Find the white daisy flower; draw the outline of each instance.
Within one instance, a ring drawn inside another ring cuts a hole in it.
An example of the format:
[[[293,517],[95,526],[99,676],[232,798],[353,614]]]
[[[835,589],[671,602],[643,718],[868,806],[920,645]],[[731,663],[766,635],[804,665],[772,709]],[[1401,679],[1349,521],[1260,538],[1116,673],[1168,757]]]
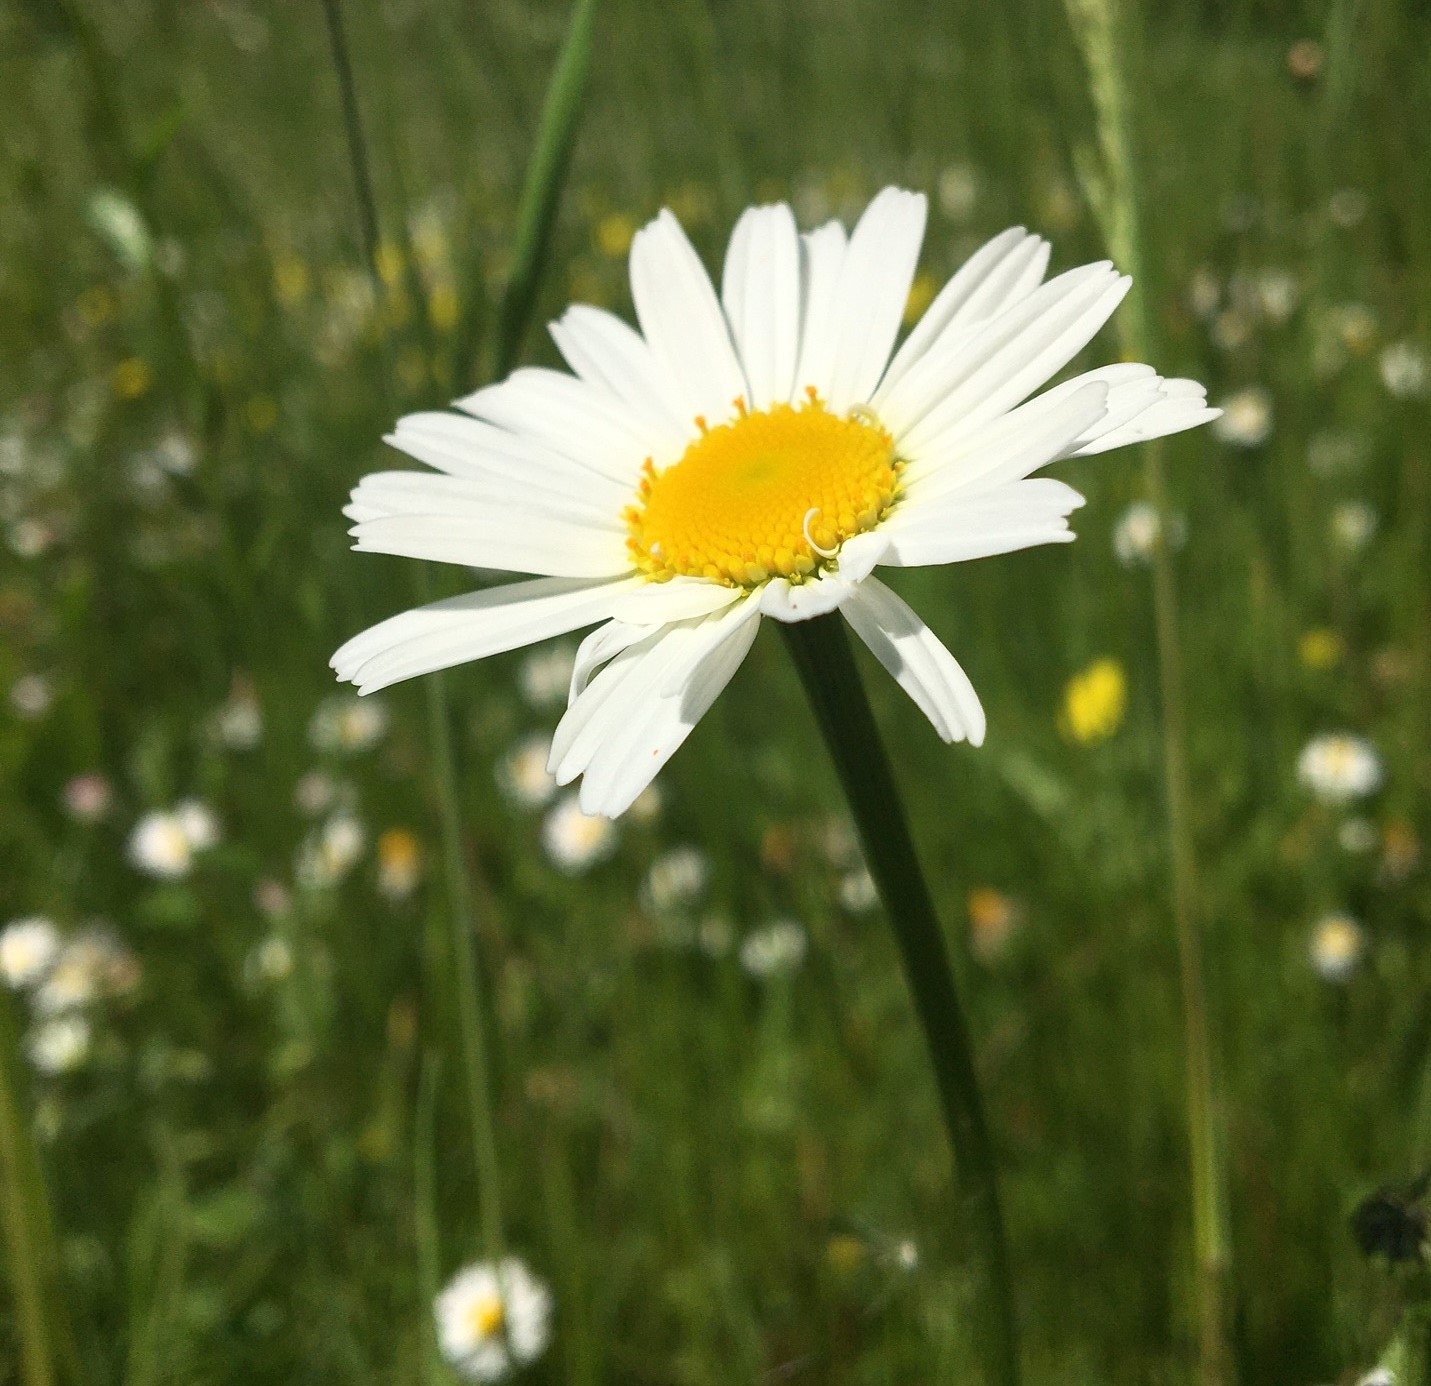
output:
[[[1364,549],[1377,532],[1379,520],[1376,510],[1368,503],[1358,500],[1348,500],[1338,503],[1333,509],[1331,515],[1331,531],[1333,540],[1348,553],[1355,554]]]
[[[1379,788],[1383,777],[1381,757],[1366,739],[1347,733],[1318,735],[1307,743],[1298,757],[1297,772],[1299,780],[1318,798],[1329,804],[1344,804],[1370,795]]]
[[[1213,430],[1218,439],[1233,446],[1248,448],[1260,446],[1271,434],[1273,426],[1272,401],[1267,391],[1258,387],[1249,387],[1227,397],[1221,402],[1223,411]]]
[[[751,208],[736,223],[718,295],[675,217],[666,210],[634,237],[629,268],[640,333],[598,308],[574,305],[551,329],[574,374],[526,368],[457,402],[467,416],[433,412],[403,418],[388,441],[438,473],[384,472],[363,479],[347,507],[358,549],[534,575],[531,579],[434,603],[389,619],[348,642],[332,659],[338,675],[366,691],[602,622],[582,643],[549,763],[560,784],[582,777],[581,808],[612,817],[633,804],[743,662],[762,616],[796,622],[838,609],[948,741],[982,742],[986,718],[968,678],[941,642],[873,570],[949,563],[1073,539],[1066,518],[1084,499],[1061,481],[1032,475],[1050,463],[1193,427],[1214,417],[1201,386],[1132,363],[1100,367],[1023,403],[1088,343],[1126,294],[1130,282],[1104,261],[1044,281],[1049,246],[1017,227],[986,243],[943,289],[895,352],[927,215],[923,196],[886,188],[849,233],[834,221],[801,236],[788,205]]]
[[[565,703],[569,690],[576,657],[575,647],[567,642],[562,642],[534,652],[523,661],[518,676],[520,691],[528,705],[539,710]]]
[[[353,814],[341,811],[332,816],[305,838],[298,851],[295,863],[295,879],[306,888],[320,890],[335,887],[345,879],[362,855],[367,845],[367,832],[362,822]]]
[[[1361,926],[1349,916],[1334,913],[1323,918],[1313,926],[1309,944],[1309,955],[1315,971],[1326,981],[1333,983],[1343,983],[1349,980],[1356,971],[1365,949],[1365,937]]]
[[[505,1379],[515,1368],[540,1358],[550,1340],[552,1297],[549,1290],[518,1258],[508,1257],[496,1264],[482,1263],[466,1267],[451,1280],[435,1301],[434,1310],[440,1348],[447,1361],[468,1380],[493,1383]]]
[[[210,808],[190,798],[171,809],[151,811],[141,818],[131,833],[128,844],[128,854],[133,865],[146,874],[162,880],[180,880],[192,869],[195,854],[215,846],[221,836],[217,819]]]
[[[585,812],[575,794],[565,797],[549,812],[542,825],[542,842],[549,858],[560,870],[568,874],[576,874],[613,855],[617,844],[617,830],[606,817]]]
[[[709,861],[703,852],[693,846],[683,845],[672,848],[653,861],[639,889],[639,899],[649,913],[663,914],[686,909],[694,905],[704,892],[710,873]]]
[[[39,983],[51,969],[59,955],[61,943],[59,932],[51,921],[42,917],[34,916],[10,921],[0,932],[0,981],[12,989],[23,989]]]
[[[1431,365],[1426,352],[1419,344],[1411,341],[1399,341],[1384,348],[1379,359],[1379,369],[1383,383],[1388,392],[1396,398],[1408,399],[1424,397],[1431,383]]]
[[[71,1014],[44,1020],[35,1025],[26,1038],[26,1050],[31,1063],[38,1073],[48,1076],[53,1076],[72,1071],[82,1065],[89,1057],[92,1039],[91,1025],[83,1016]]]
[[[806,931],[798,921],[791,919],[778,919],[750,933],[742,942],[739,955],[741,964],[748,974],[759,980],[763,980],[792,973],[801,965],[807,952],[808,942]]]
[[[324,700],[315,711],[309,723],[309,742],[318,751],[356,754],[369,750],[379,742],[388,730],[387,708],[378,700],[364,702],[350,696],[337,695]]]
[[[113,796],[109,781],[99,772],[89,772],[74,776],[65,783],[62,792],[62,802],[67,813],[79,822],[92,823],[104,817],[111,805]]]
[[[1163,533],[1163,519],[1157,507],[1146,501],[1139,501],[1130,505],[1118,520],[1113,533],[1113,548],[1121,564],[1126,567],[1144,566],[1152,562]],[[1172,548],[1180,547],[1185,537],[1186,526],[1181,516],[1171,515],[1167,527],[1167,539]]]
[[[557,783],[547,769],[552,744],[550,734],[532,733],[521,738],[496,765],[496,777],[499,787],[512,803],[521,808],[537,808],[545,806],[556,795]]]
[[[103,926],[93,926],[64,942],[52,966],[37,987],[32,998],[38,1015],[49,1016],[74,1012],[105,998],[121,997],[133,991],[141,979],[142,971],[139,961],[128,947]]]

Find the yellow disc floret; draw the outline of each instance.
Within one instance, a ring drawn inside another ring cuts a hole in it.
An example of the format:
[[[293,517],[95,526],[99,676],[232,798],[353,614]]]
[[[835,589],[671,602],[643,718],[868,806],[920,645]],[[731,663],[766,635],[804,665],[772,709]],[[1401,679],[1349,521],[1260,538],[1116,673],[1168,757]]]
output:
[[[812,391],[806,403],[750,412],[737,400],[737,417],[712,429],[705,427],[679,460],[658,473],[648,459],[636,503],[626,510],[630,549],[637,566],[656,581],[680,575],[709,578],[732,585],[755,586],[777,576],[800,581],[831,561],[844,541],[879,524],[897,498],[901,468],[891,436],[868,410],[854,409],[846,417],[831,413]]]

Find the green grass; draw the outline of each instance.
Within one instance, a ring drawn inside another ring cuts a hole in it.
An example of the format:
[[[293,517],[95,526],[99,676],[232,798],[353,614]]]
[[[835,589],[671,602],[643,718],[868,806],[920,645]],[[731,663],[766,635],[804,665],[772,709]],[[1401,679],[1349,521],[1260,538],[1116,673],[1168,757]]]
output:
[[[138,989],[94,1014],[94,1052],[77,1072],[25,1082],[55,1219],[76,1381],[133,1383],[446,1381],[430,1338],[432,1288],[480,1252],[478,1213],[423,688],[384,693],[393,725],[375,750],[343,758],[311,748],[307,725],[331,687],[326,658],[352,632],[419,599],[415,563],[350,554],[340,507],[398,412],[437,407],[476,380],[454,378],[453,304],[491,334],[525,166],[566,5],[409,0],[346,8],[393,290],[370,312],[336,85],[320,6],[11,3],[0,11],[0,417],[1,421],[0,687],[40,672],[55,694],[40,717],[0,709],[0,920],[43,912],[71,931],[104,917],[143,965]],[[1377,371],[1384,346],[1431,331],[1431,96],[1425,19],[1409,7],[1246,3],[1160,6],[1147,43],[1149,292],[1168,372],[1270,391],[1275,425],[1265,445],[1241,451],[1200,432],[1167,449],[1187,542],[1178,556],[1198,859],[1231,1186],[1234,1354],[1243,1383],[1327,1383],[1373,1364],[1394,1329],[1402,1284],[1358,1255],[1346,1219],[1360,1196],[1426,1161],[1431,1121],[1418,1119],[1431,1042],[1428,876],[1381,869],[1386,831],[1430,835],[1431,483],[1426,400],[1392,398]],[[929,1070],[885,922],[843,909],[822,840],[839,792],[780,642],[770,632],[665,774],[660,815],[624,823],[613,859],[574,879],[547,864],[537,815],[504,800],[493,768],[519,736],[556,720],[521,700],[515,654],[449,677],[491,1053],[507,1242],[553,1286],[556,1336],[534,1383],[971,1382],[971,1264],[947,1210],[951,1178]],[[898,581],[968,669],[990,713],[988,745],[947,749],[877,669],[868,680],[968,998],[1001,1167],[1032,1383],[1179,1383],[1193,1380],[1191,1240],[1150,582],[1115,560],[1110,533],[1141,479],[1137,457],[1119,452],[1065,469],[1088,498],[1077,543]],[[936,205],[922,266],[942,278],[983,236],[1020,221],[1052,237],[1059,269],[1103,253],[1074,174],[1073,151],[1093,138],[1083,71],[1059,4],[609,2],[537,322],[577,295],[630,311],[610,222],[676,205],[711,264],[742,205],[776,195],[848,215],[888,180],[927,189]],[[743,934],[783,914],[805,922],[812,945],[792,977],[756,984],[736,958],[675,944],[638,893],[651,861],[681,842],[704,850],[712,873],[700,910]],[[294,855],[310,828],[293,791],[317,767],[346,782],[370,837],[405,827],[424,844],[425,883],[399,904],[380,895],[372,847],[336,889],[294,887]],[[190,795],[214,806],[225,838],[181,883],[153,884],[128,865],[124,842],[139,814]],[[1319,809],[1296,783],[1295,756],[1312,732],[1345,726],[1373,739],[1387,764],[1386,787],[1361,810]],[[1058,732],[1067,679],[1103,655],[1127,670],[1129,712],[1113,738],[1085,747]],[[1201,266],[1223,283],[1275,267],[1296,279],[1291,316],[1197,316],[1188,293]],[[1349,985],[1325,984],[1306,960],[1310,924],[1331,909],[1363,921],[1369,949]],[[990,885],[1018,901],[1023,925],[992,962],[968,950],[968,892]],[[257,748],[225,750],[208,728],[237,674],[252,679],[265,722]],[[67,779],[96,769],[115,787],[109,816],[81,826],[60,805]],[[1375,508],[1377,537],[1352,558],[1330,536],[1333,507],[1352,499]],[[148,228],[136,259],[106,221],[100,189],[117,191]],[[21,1382],[13,1295],[0,1294],[0,1382]],[[251,955],[276,930],[292,949],[287,978],[256,980]],[[1328,46],[1315,81],[1288,75],[1287,48],[1310,34]],[[145,456],[172,435],[193,447],[193,471],[157,474]],[[294,907],[275,923],[253,901],[260,880],[289,884]],[[1314,629],[1339,638],[1332,667],[1307,668],[1298,645]],[[939,207],[948,168],[975,174],[972,207]],[[1368,818],[1379,845],[1360,855],[1338,845],[1344,818]],[[1320,469],[1329,437],[1348,436],[1360,460]],[[14,534],[30,518],[54,533],[33,557]],[[1372,316],[1334,353],[1349,303]],[[535,328],[522,359],[557,359]]]

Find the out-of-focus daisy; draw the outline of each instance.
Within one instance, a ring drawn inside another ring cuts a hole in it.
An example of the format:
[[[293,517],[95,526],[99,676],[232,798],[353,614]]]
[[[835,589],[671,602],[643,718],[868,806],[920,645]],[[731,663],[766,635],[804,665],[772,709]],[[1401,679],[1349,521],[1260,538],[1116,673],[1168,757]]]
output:
[[[355,754],[369,750],[381,740],[388,727],[387,707],[378,700],[358,698],[350,695],[336,695],[323,701],[315,711],[309,723],[309,743],[319,751]]]
[[[252,684],[248,679],[237,679],[227,700],[214,714],[212,728],[215,739],[230,750],[245,751],[255,748],[262,739],[263,727],[262,709]]]
[[[299,884],[311,889],[329,889],[341,883],[360,859],[367,845],[367,833],[362,823],[355,815],[341,811],[332,816],[306,837],[299,849],[295,865],[295,877]]]
[[[1060,729],[1068,739],[1081,744],[1091,744],[1108,739],[1120,728],[1125,713],[1127,696],[1126,676],[1119,661],[1107,657],[1096,660],[1069,680],[1066,686],[1059,721]]]
[[[76,820],[85,823],[90,823],[100,820],[107,814],[112,802],[112,791],[109,781],[96,771],[72,776],[65,784],[62,791],[62,802],[67,813]]]
[[[1223,442],[1243,448],[1254,448],[1265,442],[1271,434],[1273,426],[1272,400],[1267,391],[1259,387],[1248,387],[1224,398],[1220,403],[1223,415],[1213,423],[1213,433]]]
[[[313,770],[302,775],[296,783],[294,790],[294,803],[301,813],[310,817],[315,817],[327,811],[343,798],[345,787],[321,770]]]
[[[57,1015],[84,1008],[97,1001],[125,996],[137,986],[141,977],[140,963],[132,951],[106,927],[91,927],[64,942],[55,961],[33,994],[35,1009],[41,1015]]]
[[[548,1348],[553,1297],[547,1287],[516,1257],[506,1257],[498,1263],[480,1263],[466,1267],[449,1282],[433,1305],[439,1342],[444,1357],[466,1379],[479,1382],[500,1382],[516,1368],[536,1360]]]
[[[378,839],[377,850],[379,872],[378,889],[389,900],[398,901],[408,898],[420,883],[423,872],[423,853],[421,843],[409,830],[394,827],[382,833]]]
[[[1377,513],[1371,505],[1361,500],[1351,500],[1338,503],[1333,509],[1330,524],[1332,537],[1338,546],[1350,554],[1360,553],[1375,535],[1379,523]]]
[[[1380,835],[1374,823],[1363,817],[1350,817],[1341,823],[1337,831],[1337,840],[1340,847],[1345,851],[1352,854],[1362,854],[1372,851],[1380,842]]]
[[[1151,563],[1164,532],[1164,521],[1157,508],[1149,502],[1139,501],[1130,505],[1120,517],[1113,531],[1113,547],[1116,556],[1125,567],[1144,566]],[[1172,548],[1179,548],[1185,539],[1186,525],[1181,515],[1168,516],[1166,531],[1167,541]]]
[[[42,981],[54,964],[60,952],[61,942],[59,932],[50,920],[38,915],[10,921],[0,932],[0,979],[12,989],[28,988]]]
[[[1289,74],[1299,81],[1311,82],[1321,73],[1325,60],[1325,51],[1320,43],[1315,39],[1307,38],[1296,41],[1287,52],[1286,63]]]
[[[523,660],[518,673],[519,689],[525,701],[533,708],[541,710],[566,703],[576,660],[576,648],[569,643],[561,642],[548,647],[534,651]]]
[[[17,678],[10,687],[10,702],[17,715],[26,720],[34,720],[44,715],[50,707],[54,698],[53,684],[47,676],[39,673],[30,673]]]
[[[965,222],[971,219],[976,208],[980,189],[978,171],[970,165],[961,163],[948,166],[940,173],[937,184],[937,192],[940,209],[946,217],[955,222]]]
[[[987,964],[998,960],[1007,950],[1023,918],[1023,908],[1009,896],[993,887],[981,886],[970,891],[967,900],[970,947],[975,957]]]
[[[542,823],[542,842],[549,859],[564,873],[577,874],[613,855],[617,844],[617,831],[607,817],[585,813],[576,794],[563,797],[550,811]]]
[[[946,564],[1073,538],[1066,519],[1083,498],[1061,481],[1032,474],[1054,462],[1189,428],[1213,418],[1201,387],[1132,363],[1101,367],[1023,403],[1076,355],[1114,311],[1130,284],[1105,261],[1044,281],[1049,246],[1016,227],[983,246],[940,292],[898,351],[894,350],[923,235],[925,198],[889,188],[874,199],[851,234],[834,221],[802,237],[787,205],[749,209],[733,232],[719,295],[669,210],[635,235],[629,260],[639,332],[592,306],[574,306],[551,330],[576,374],[527,368],[458,402],[468,417],[431,412],[402,419],[388,441],[436,471],[376,473],[360,482],[347,509],[358,549],[534,575],[532,579],[449,599],[392,618],[349,641],[333,658],[335,670],[362,692],[602,622],[579,648],[566,713],[556,731],[549,765],[561,784],[582,776],[582,809],[610,816],[623,812],[659,772],[743,661],[762,616],[798,622],[838,609],[948,741],[982,742],[986,719],[969,680],[937,638],[872,569]]]
[[[1201,265],[1194,270],[1188,282],[1186,296],[1188,308],[1198,319],[1207,319],[1217,312],[1222,300],[1222,285],[1215,270],[1211,266]]]
[[[1381,353],[1378,364],[1383,383],[1388,392],[1396,398],[1407,399],[1424,397],[1431,382],[1431,363],[1424,348],[1412,341],[1401,341],[1387,346]]]
[[[747,935],[742,942],[739,953],[741,965],[750,976],[762,980],[788,974],[796,970],[804,960],[808,947],[808,937],[803,925],[792,919],[778,919],[760,927]]]
[[[847,913],[860,914],[873,909],[878,903],[878,894],[873,880],[867,869],[862,866],[842,874],[838,884],[837,893],[840,905]]]
[[[628,811],[629,817],[636,822],[651,823],[658,819],[665,805],[665,797],[660,785],[652,782],[635,798]]]
[[[131,833],[128,844],[128,854],[133,865],[142,872],[161,880],[180,880],[192,870],[195,855],[215,845],[220,837],[216,816],[205,805],[191,798],[171,809],[150,811],[141,818]]]
[[[292,897],[287,887],[280,881],[270,877],[258,880],[253,891],[253,902],[256,909],[266,917],[271,919],[280,918],[288,914],[292,906]]]
[[[1364,933],[1358,922],[1343,914],[1332,914],[1321,919],[1313,927],[1309,944],[1309,954],[1313,967],[1324,980],[1334,983],[1343,983],[1349,980],[1358,967],[1365,949]]]
[[[1298,778],[1316,797],[1328,804],[1342,804],[1366,797],[1379,788],[1383,777],[1381,758],[1371,743],[1364,738],[1348,733],[1332,733],[1315,736],[1301,751],[1297,764]]]
[[[1355,356],[1365,356],[1374,346],[1378,332],[1378,322],[1375,311],[1366,303],[1352,302],[1334,307],[1329,313],[1329,321],[1345,349]]]
[[[1261,315],[1266,321],[1278,325],[1287,322],[1295,311],[1300,297],[1300,289],[1296,278],[1290,271],[1270,266],[1258,272],[1253,279],[1251,287],[1252,294]]]
[[[522,808],[539,808],[550,802],[557,790],[556,781],[547,768],[551,747],[551,736],[540,733],[533,733],[521,738],[501,759],[495,768],[498,786],[510,801]]]
[[[245,978],[252,984],[272,984],[284,981],[293,974],[294,960],[291,946],[285,938],[278,934],[270,934],[260,941],[250,952],[244,963]]]
[[[689,909],[699,900],[705,889],[710,873],[708,857],[696,847],[684,845],[670,849],[652,862],[641,885],[639,895],[643,907],[651,913],[660,914]]]
[[[54,1076],[73,1071],[83,1065],[89,1057],[92,1045],[92,1032],[90,1024],[82,1015],[68,1014],[41,1020],[31,1029],[26,1038],[26,1053],[37,1072],[47,1076]]]

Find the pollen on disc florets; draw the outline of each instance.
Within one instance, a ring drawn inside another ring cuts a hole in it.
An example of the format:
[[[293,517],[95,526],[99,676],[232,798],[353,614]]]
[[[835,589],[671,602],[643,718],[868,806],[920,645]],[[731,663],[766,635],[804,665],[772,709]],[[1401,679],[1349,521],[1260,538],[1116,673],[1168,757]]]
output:
[[[679,575],[707,578],[738,586],[755,586],[777,576],[800,582],[831,562],[844,541],[879,524],[898,497],[901,468],[892,437],[869,410],[858,408],[843,416],[832,413],[811,389],[800,406],[782,403],[754,413],[737,399],[735,417],[711,429],[699,418],[700,434],[677,462],[658,472],[648,458],[635,503],[625,511],[629,547],[637,567],[660,582]]]

